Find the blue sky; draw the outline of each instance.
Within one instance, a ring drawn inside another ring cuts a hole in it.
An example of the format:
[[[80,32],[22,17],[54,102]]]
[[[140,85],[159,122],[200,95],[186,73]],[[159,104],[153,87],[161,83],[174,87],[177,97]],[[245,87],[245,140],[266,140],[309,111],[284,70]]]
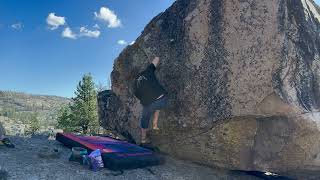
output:
[[[170,6],[175,0],[0,0],[0,90],[10,90],[38,94],[58,95],[59,96],[72,97],[77,84],[83,74],[91,72],[96,82],[100,82],[106,85],[108,77],[112,69],[114,60],[125,46],[135,40],[140,34],[147,23],[155,16]],[[320,5],[320,0],[315,1]]]
[[[91,72],[96,82],[100,82],[106,85],[108,77],[112,69],[114,60],[125,46],[135,40],[140,34],[148,22],[155,16],[170,6],[175,0],[55,0],[0,0],[0,90],[10,90],[38,94],[42,94],[55,95],[69,97],[73,96],[77,84],[83,74]]]

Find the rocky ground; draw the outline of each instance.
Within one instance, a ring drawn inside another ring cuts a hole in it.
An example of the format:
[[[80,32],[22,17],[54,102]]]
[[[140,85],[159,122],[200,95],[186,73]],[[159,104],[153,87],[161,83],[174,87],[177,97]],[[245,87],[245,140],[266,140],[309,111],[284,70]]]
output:
[[[30,138],[16,137],[10,137],[16,146],[13,150],[0,145],[0,180],[4,179],[45,180],[57,179],[78,180],[82,180],[93,179],[97,180],[102,179],[127,179],[138,180],[149,179],[188,180],[206,179],[211,180],[218,179],[227,180],[232,179],[254,180],[258,178],[244,174],[206,167],[198,165],[188,162],[174,159],[170,157],[166,157],[166,163],[163,165],[140,169],[130,170],[125,170],[124,173],[111,171],[104,169],[98,172],[91,171],[77,163],[68,161],[68,157],[71,150],[65,147],[57,141],[49,140],[46,137],[41,136]],[[59,152],[54,152],[55,148]]]

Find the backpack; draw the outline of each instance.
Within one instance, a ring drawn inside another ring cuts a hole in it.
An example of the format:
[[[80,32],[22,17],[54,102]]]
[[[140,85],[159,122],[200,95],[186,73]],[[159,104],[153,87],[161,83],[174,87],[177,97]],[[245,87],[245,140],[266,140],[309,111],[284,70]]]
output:
[[[143,90],[143,89],[148,82],[148,79],[144,74],[140,73],[141,74],[137,75],[134,81],[134,94],[139,100],[141,97],[141,93]]]

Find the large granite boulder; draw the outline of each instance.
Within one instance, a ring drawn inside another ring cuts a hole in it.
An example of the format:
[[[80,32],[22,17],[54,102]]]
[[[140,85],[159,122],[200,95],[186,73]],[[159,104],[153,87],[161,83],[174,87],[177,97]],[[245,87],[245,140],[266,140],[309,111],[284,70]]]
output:
[[[100,117],[104,127],[127,135],[139,143],[139,116],[142,108],[132,91],[132,82],[137,73],[147,66],[153,55],[159,55],[162,63],[157,73],[159,80],[169,92],[170,106],[160,113],[160,127],[162,131],[156,134],[151,133],[152,142],[163,151],[178,157],[192,160],[204,164],[234,169],[285,172],[292,172],[296,170],[320,170],[320,116],[318,112],[320,107],[320,8],[311,0],[244,0],[177,0],[169,9],[155,17],[147,26],[133,45],[127,47],[115,61],[112,76],[112,96],[100,93]]]

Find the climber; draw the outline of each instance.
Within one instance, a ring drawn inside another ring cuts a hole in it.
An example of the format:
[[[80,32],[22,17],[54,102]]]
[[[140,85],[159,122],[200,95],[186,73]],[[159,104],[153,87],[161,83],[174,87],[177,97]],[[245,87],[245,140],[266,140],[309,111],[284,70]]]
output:
[[[149,127],[149,122],[153,113],[153,125],[152,130],[160,130],[158,126],[158,121],[160,110],[167,106],[168,102],[167,97],[167,91],[161,86],[154,73],[155,69],[159,66],[160,61],[159,57],[155,57],[149,65],[148,65],[146,69],[139,73],[135,79],[133,87],[134,87],[134,94],[140,101],[143,107],[142,113],[140,118],[141,138],[141,144],[151,143],[147,139],[146,135]]]
[[[14,148],[15,147],[8,138],[5,137],[5,130],[1,123],[0,124],[0,145],[2,145],[2,144],[10,148]]]

